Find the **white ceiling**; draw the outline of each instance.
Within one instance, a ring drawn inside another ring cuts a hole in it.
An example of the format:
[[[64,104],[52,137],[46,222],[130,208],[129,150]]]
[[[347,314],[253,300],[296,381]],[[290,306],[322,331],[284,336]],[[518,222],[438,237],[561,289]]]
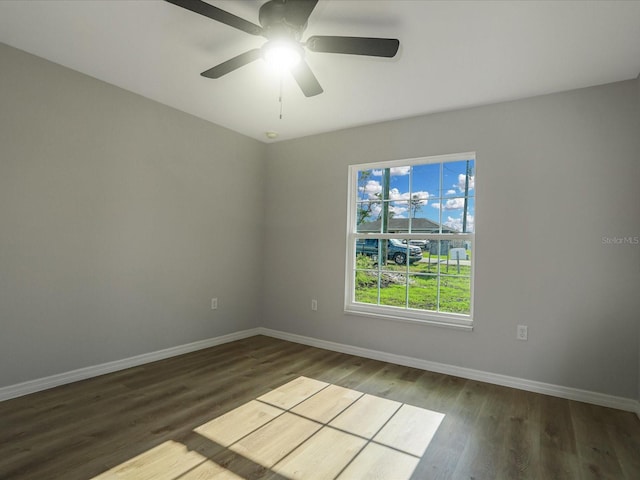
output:
[[[0,41],[254,138],[266,142],[265,131],[278,131],[280,140],[388,120],[497,102],[635,78],[640,72],[640,1],[521,1],[320,0],[309,21],[303,40],[312,35],[337,35],[400,38],[401,47],[394,60],[308,52],[306,59],[323,87],[325,93],[306,99],[289,75],[283,81],[283,119],[279,119],[279,78],[260,60],[216,80],[200,77],[200,72],[265,42],[265,38],[252,36],[163,1],[57,1],[4,1],[0,2]],[[207,0],[213,4],[257,24],[260,0]]]

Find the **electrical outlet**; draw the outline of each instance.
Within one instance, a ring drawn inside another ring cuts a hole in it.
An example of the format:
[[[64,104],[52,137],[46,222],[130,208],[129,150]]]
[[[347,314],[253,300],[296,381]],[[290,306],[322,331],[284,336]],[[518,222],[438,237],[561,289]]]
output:
[[[212,298],[211,301],[211,309],[214,310],[218,309],[218,299],[216,298]]]
[[[317,305],[317,301],[316,299],[312,299],[311,302],[311,310],[313,311],[317,311],[318,306]]]
[[[518,325],[517,328],[517,337],[515,337],[519,340],[527,340],[528,338],[528,327],[524,325]]]

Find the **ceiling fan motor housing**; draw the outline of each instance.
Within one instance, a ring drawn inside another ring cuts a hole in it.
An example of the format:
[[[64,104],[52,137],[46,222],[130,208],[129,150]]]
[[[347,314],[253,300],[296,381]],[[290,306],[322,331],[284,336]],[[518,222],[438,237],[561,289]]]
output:
[[[271,0],[262,5],[259,10],[259,21],[264,30],[263,35],[270,40],[287,39],[299,42],[307,25],[307,22],[301,25],[297,24],[287,17],[288,10],[288,6],[285,0]]]

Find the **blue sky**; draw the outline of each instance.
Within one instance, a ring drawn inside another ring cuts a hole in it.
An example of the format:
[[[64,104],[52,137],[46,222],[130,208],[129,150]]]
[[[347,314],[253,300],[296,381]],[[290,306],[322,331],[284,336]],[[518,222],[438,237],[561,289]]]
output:
[[[462,231],[462,218],[464,205],[466,160],[452,162],[427,164],[391,168],[389,191],[390,204],[389,208],[395,218],[427,218],[437,223],[441,223],[458,231]],[[364,208],[371,207],[371,215],[366,221],[374,221],[379,217],[382,207],[378,201],[383,190],[383,169],[371,169],[358,172],[358,198]],[[467,231],[473,231],[475,212],[475,191],[474,160],[469,160],[471,174],[469,178],[468,193]],[[418,208],[412,216],[408,199],[413,199]]]

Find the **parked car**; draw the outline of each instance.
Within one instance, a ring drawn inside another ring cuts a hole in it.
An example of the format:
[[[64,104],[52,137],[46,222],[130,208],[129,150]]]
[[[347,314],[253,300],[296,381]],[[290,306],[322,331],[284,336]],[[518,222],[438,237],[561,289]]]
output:
[[[412,264],[422,259],[422,251],[420,247],[412,245],[408,245],[397,239],[387,239],[387,259],[391,260],[400,265],[406,264],[407,258],[407,248],[409,251],[409,263]],[[356,254],[363,254],[377,259],[379,254],[379,239],[358,239],[356,242]]]
[[[409,240],[409,244],[417,246],[420,247],[422,251],[428,250],[429,242],[428,240],[416,239],[411,239],[413,240]],[[406,244],[407,240],[402,240],[402,244]]]

